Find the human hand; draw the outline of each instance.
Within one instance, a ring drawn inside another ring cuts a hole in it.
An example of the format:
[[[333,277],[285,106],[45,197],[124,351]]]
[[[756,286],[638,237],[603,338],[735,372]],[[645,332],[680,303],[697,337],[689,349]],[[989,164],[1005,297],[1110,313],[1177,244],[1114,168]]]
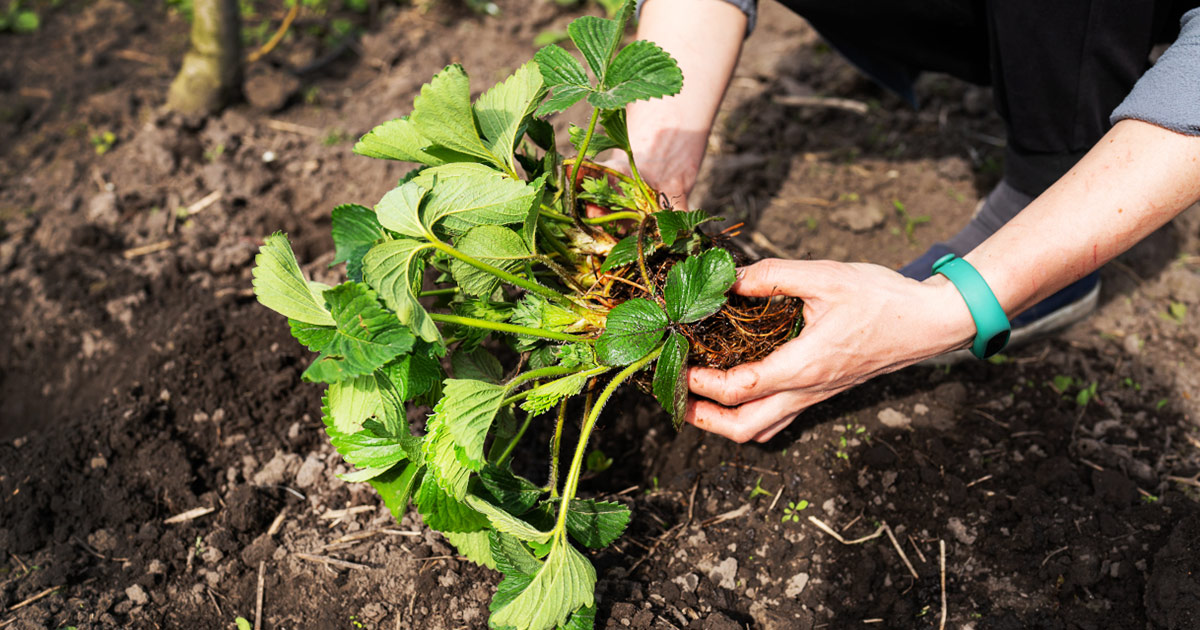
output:
[[[692,394],[685,420],[692,424],[742,443],[752,439],[764,443],[788,425],[807,407],[874,377],[970,344],[976,329],[964,302],[948,279],[936,275],[920,283],[883,267],[869,264],[769,259],[739,270],[739,279],[732,289],[742,295],[760,297],[788,295],[804,299],[805,326],[799,335],[759,362],[745,364],[726,371],[706,368],[691,368],[687,377]]]

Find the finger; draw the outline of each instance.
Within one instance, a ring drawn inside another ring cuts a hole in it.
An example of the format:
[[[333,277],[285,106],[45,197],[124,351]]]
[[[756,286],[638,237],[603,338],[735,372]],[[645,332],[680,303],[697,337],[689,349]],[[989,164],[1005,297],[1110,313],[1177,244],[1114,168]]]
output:
[[[796,372],[782,352],[786,344],[762,360],[737,366],[727,370],[699,367],[689,368],[688,377],[689,389],[696,395],[713,400],[726,406],[738,405],[783,391],[794,377]]]
[[[819,296],[838,284],[841,276],[841,269],[838,264],[827,261],[798,261],[778,259],[766,259],[738,270],[738,279],[732,288],[739,295],[754,297],[768,297],[778,295],[787,295],[804,298]]]
[[[708,401],[699,399],[691,399],[684,419],[698,428],[718,434],[740,443],[748,441],[767,430],[788,416],[794,414],[791,398],[782,394],[754,401],[734,408],[724,407]]]
[[[754,437],[754,440],[760,443],[766,443],[781,431],[792,423],[799,414],[799,412],[785,416],[784,418]]]

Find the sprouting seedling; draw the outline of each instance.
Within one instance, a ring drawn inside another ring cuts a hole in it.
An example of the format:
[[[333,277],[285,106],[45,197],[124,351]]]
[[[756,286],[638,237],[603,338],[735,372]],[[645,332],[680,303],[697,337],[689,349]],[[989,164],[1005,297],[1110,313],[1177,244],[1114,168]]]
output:
[[[770,492],[761,487],[762,476],[761,476],[756,479],[754,488],[751,491],[747,500],[752,500],[758,496],[771,496]]]
[[[803,499],[797,502],[788,502],[787,506],[784,509],[784,515],[781,522],[786,523],[790,521],[793,522],[800,522],[800,512],[806,509],[809,505],[808,501]]]

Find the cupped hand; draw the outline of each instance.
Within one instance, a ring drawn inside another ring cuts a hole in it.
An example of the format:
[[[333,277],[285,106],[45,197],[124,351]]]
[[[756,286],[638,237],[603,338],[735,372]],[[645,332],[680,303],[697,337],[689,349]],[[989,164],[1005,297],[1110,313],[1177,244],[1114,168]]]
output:
[[[806,408],[871,378],[969,344],[975,330],[968,309],[951,283],[939,275],[920,283],[878,265],[824,261],[791,261],[770,258],[740,270],[733,290],[741,295],[760,297],[787,295],[804,299],[805,326],[799,335],[762,360],[725,370],[691,368],[687,379],[692,393],[686,418],[693,425],[739,442],[768,440],[792,422]]]

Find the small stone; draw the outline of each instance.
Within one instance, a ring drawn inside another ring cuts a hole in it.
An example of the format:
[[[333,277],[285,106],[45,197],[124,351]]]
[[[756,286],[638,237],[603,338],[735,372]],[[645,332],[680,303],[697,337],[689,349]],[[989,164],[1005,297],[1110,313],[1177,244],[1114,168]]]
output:
[[[103,469],[107,467],[108,463],[106,459],[103,455],[98,455],[91,458],[89,464],[92,469]]]
[[[672,581],[679,586],[682,591],[686,593],[694,593],[698,585],[699,579],[697,575],[693,573],[689,573],[684,575],[675,577]]]
[[[316,454],[309,454],[301,466],[296,476],[295,482],[298,487],[303,488],[308,488],[314,486],[322,479],[325,469],[325,465]]]
[[[148,596],[144,589],[139,585],[135,584],[127,588],[125,592],[130,601],[137,606],[145,605],[149,600]]]
[[[863,204],[855,204],[838,209],[830,215],[830,220],[833,224],[857,233],[870,231],[882,225],[886,219],[886,214],[877,204],[868,202]]]
[[[977,539],[977,534],[966,526],[959,517],[953,517],[949,519],[947,528],[954,536],[958,541],[966,545],[972,545]]]
[[[732,590],[736,587],[736,574],[738,566],[737,560],[732,557],[728,557],[714,567],[709,572],[709,577],[721,587]]]
[[[252,480],[255,485],[262,486],[274,486],[283,485],[287,479],[289,468],[300,465],[300,457],[292,453],[277,453],[263,468],[254,474]]]
[[[1141,353],[1143,343],[1140,337],[1136,334],[1130,334],[1124,337],[1122,344],[1123,348],[1128,354],[1137,355]]]
[[[785,595],[790,598],[798,597],[805,589],[810,579],[809,573],[804,572],[793,575],[788,581],[785,588]]]
[[[153,575],[161,575],[166,573],[166,566],[160,559],[153,559],[148,564],[147,569],[147,573]]]
[[[100,193],[91,199],[88,205],[87,216],[88,221],[94,223],[113,225],[119,222],[120,217],[117,206],[117,195],[113,192],[108,191]]]
[[[882,424],[890,428],[897,429],[906,428],[912,424],[911,418],[896,409],[889,407],[878,412],[877,417]]]
[[[923,403],[918,403],[914,405],[913,410],[914,414],[922,416],[927,414],[929,411],[929,407]]]

